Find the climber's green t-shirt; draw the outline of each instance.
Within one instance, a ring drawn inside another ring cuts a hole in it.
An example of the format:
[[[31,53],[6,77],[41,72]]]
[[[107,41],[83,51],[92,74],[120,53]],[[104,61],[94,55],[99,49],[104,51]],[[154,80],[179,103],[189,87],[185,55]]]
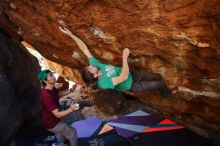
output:
[[[101,63],[100,61],[94,58],[89,58],[89,62],[91,66],[92,65],[98,67],[102,74],[102,76],[98,78],[97,85],[99,88],[106,89],[115,89],[119,91],[126,91],[130,89],[133,81],[132,78],[131,73],[129,73],[128,78],[128,79],[121,83],[115,86],[113,84],[112,78],[115,77],[119,76],[121,72],[121,67],[118,67]]]

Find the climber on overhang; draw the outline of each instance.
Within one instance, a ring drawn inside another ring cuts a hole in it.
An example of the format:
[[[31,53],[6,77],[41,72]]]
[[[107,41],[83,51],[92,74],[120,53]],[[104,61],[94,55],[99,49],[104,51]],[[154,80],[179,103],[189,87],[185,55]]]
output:
[[[119,91],[141,92],[146,91],[160,91],[161,95],[165,97],[167,97],[171,95],[171,91],[163,80],[160,74],[147,72],[145,71],[133,71],[129,72],[129,68],[127,60],[130,53],[130,50],[127,48],[124,49],[122,55],[123,64],[122,67],[117,67],[112,65],[104,64],[95,58],[93,56],[84,42],[76,36],[70,31],[68,29],[59,27],[61,31],[62,32],[67,35],[74,40],[77,45],[82,52],[86,55],[89,61],[90,66],[87,67],[87,74],[83,74],[83,77],[85,81],[91,80],[91,74],[93,78],[97,80],[97,87],[103,89],[115,89]]]

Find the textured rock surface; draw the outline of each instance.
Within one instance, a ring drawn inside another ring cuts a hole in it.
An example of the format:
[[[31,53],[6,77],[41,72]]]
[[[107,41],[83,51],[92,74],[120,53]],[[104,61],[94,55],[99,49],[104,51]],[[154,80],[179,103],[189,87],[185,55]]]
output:
[[[166,80],[170,86],[179,86],[179,93],[178,97],[171,99],[164,99],[156,94],[148,94],[134,95],[147,104],[157,109],[164,115],[176,120],[183,122],[188,127],[196,127],[209,136],[213,138],[220,135],[220,98],[219,94],[220,84],[220,67],[218,67],[220,62],[220,5],[219,0],[179,0],[174,2],[173,0],[81,0],[70,1],[56,0],[40,0],[36,1],[14,0],[8,0],[0,4],[3,11],[17,26],[15,30],[29,43],[35,47],[43,56],[50,60],[77,70],[88,65],[86,58],[69,38],[65,36],[59,31],[58,26],[65,26],[86,42],[94,56],[106,63],[110,63],[116,65],[121,65],[121,53],[123,48],[127,47],[131,48],[132,54],[129,61],[129,65],[132,69],[149,70],[160,73]],[[4,25],[3,29],[8,30]],[[194,130],[199,131],[198,129],[193,128]]]
[[[18,133],[25,134],[29,130],[33,130],[38,124],[39,120],[39,110],[40,108],[38,99],[40,92],[40,85],[37,79],[37,73],[39,72],[40,68],[38,64],[37,59],[30,55],[28,51],[22,46],[18,43],[12,40],[8,37],[4,35],[0,31],[0,106],[0,118],[1,116],[0,125],[0,134],[1,132],[0,138],[1,146],[9,145],[9,143]]]
[[[107,114],[111,115],[115,113],[122,105],[125,101],[125,97],[124,97],[123,93],[120,92],[115,90],[109,89],[105,90],[99,90],[92,92],[91,97],[92,97],[91,101],[97,106],[99,110]]]
[[[55,72],[69,80],[71,80],[75,82],[75,83],[79,83],[84,86],[86,86],[86,85],[83,80],[81,74],[79,70],[72,69],[69,67],[61,65],[49,60],[45,60],[45,62],[46,66]]]

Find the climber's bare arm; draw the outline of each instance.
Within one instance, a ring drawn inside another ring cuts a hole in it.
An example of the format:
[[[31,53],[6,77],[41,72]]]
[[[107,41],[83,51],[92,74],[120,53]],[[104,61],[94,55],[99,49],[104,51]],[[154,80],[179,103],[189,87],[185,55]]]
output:
[[[59,97],[65,96],[70,94],[72,92],[69,90],[62,90],[64,91],[59,91],[58,94]]]
[[[120,75],[117,77],[112,78],[113,84],[114,85],[116,86],[117,85],[123,82],[128,79],[129,72],[129,68],[127,60],[130,53],[130,50],[127,48],[126,47],[123,51],[123,56],[122,54],[123,62],[122,69]]]
[[[88,58],[92,58],[93,57],[87,46],[83,41],[73,34],[71,34],[73,33],[66,28],[63,28],[59,27],[59,28],[61,31],[62,32],[72,38],[75,42],[79,48],[87,57]]]

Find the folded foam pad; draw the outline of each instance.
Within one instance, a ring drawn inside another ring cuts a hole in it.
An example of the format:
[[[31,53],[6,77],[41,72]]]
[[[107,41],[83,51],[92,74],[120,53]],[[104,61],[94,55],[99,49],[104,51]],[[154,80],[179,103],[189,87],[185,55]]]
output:
[[[166,119],[165,119],[158,124],[150,128],[146,128],[143,132],[150,132],[163,131],[172,130],[186,128],[182,126],[181,126],[170,120]]]
[[[169,130],[183,128],[185,127],[180,126],[173,122],[169,120],[170,121],[166,121],[166,119],[157,116],[151,115],[148,113],[138,110],[138,111],[131,113],[127,115],[114,120],[110,122],[108,122],[109,125],[114,127],[114,128],[117,132],[120,135],[127,138],[128,137],[133,136],[137,134],[144,132],[142,131],[149,132],[150,132],[162,130]],[[155,129],[152,129],[153,128]]]
[[[20,138],[17,139],[16,142],[15,146],[51,146],[53,142],[57,141],[56,140],[56,138],[54,134],[46,131],[44,132],[39,132],[37,131],[36,133]]]
[[[77,132],[78,138],[83,138],[90,137],[100,129],[104,124],[102,120],[103,119],[97,118],[92,118],[88,119],[75,122],[72,124],[70,125],[75,128]]]
[[[113,130],[113,127],[107,124],[105,124],[102,128],[99,133],[99,135],[104,134],[108,132]]]
[[[133,145],[136,146],[213,146],[213,144],[211,140],[198,135],[184,128],[185,129],[180,129],[165,131],[150,132],[138,134],[138,135],[131,137],[128,138]]]
[[[137,110],[139,111],[136,111],[125,116],[149,116],[151,114],[141,111],[142,110]]]
[[[79,138],[78,141],[78,145],[81,146],[132,146],[132,145],[127,139],[122,137],[118,135],[114,132],[109,132],[111,133],[106,133],[108,134],[94,136],[90,138]]]

